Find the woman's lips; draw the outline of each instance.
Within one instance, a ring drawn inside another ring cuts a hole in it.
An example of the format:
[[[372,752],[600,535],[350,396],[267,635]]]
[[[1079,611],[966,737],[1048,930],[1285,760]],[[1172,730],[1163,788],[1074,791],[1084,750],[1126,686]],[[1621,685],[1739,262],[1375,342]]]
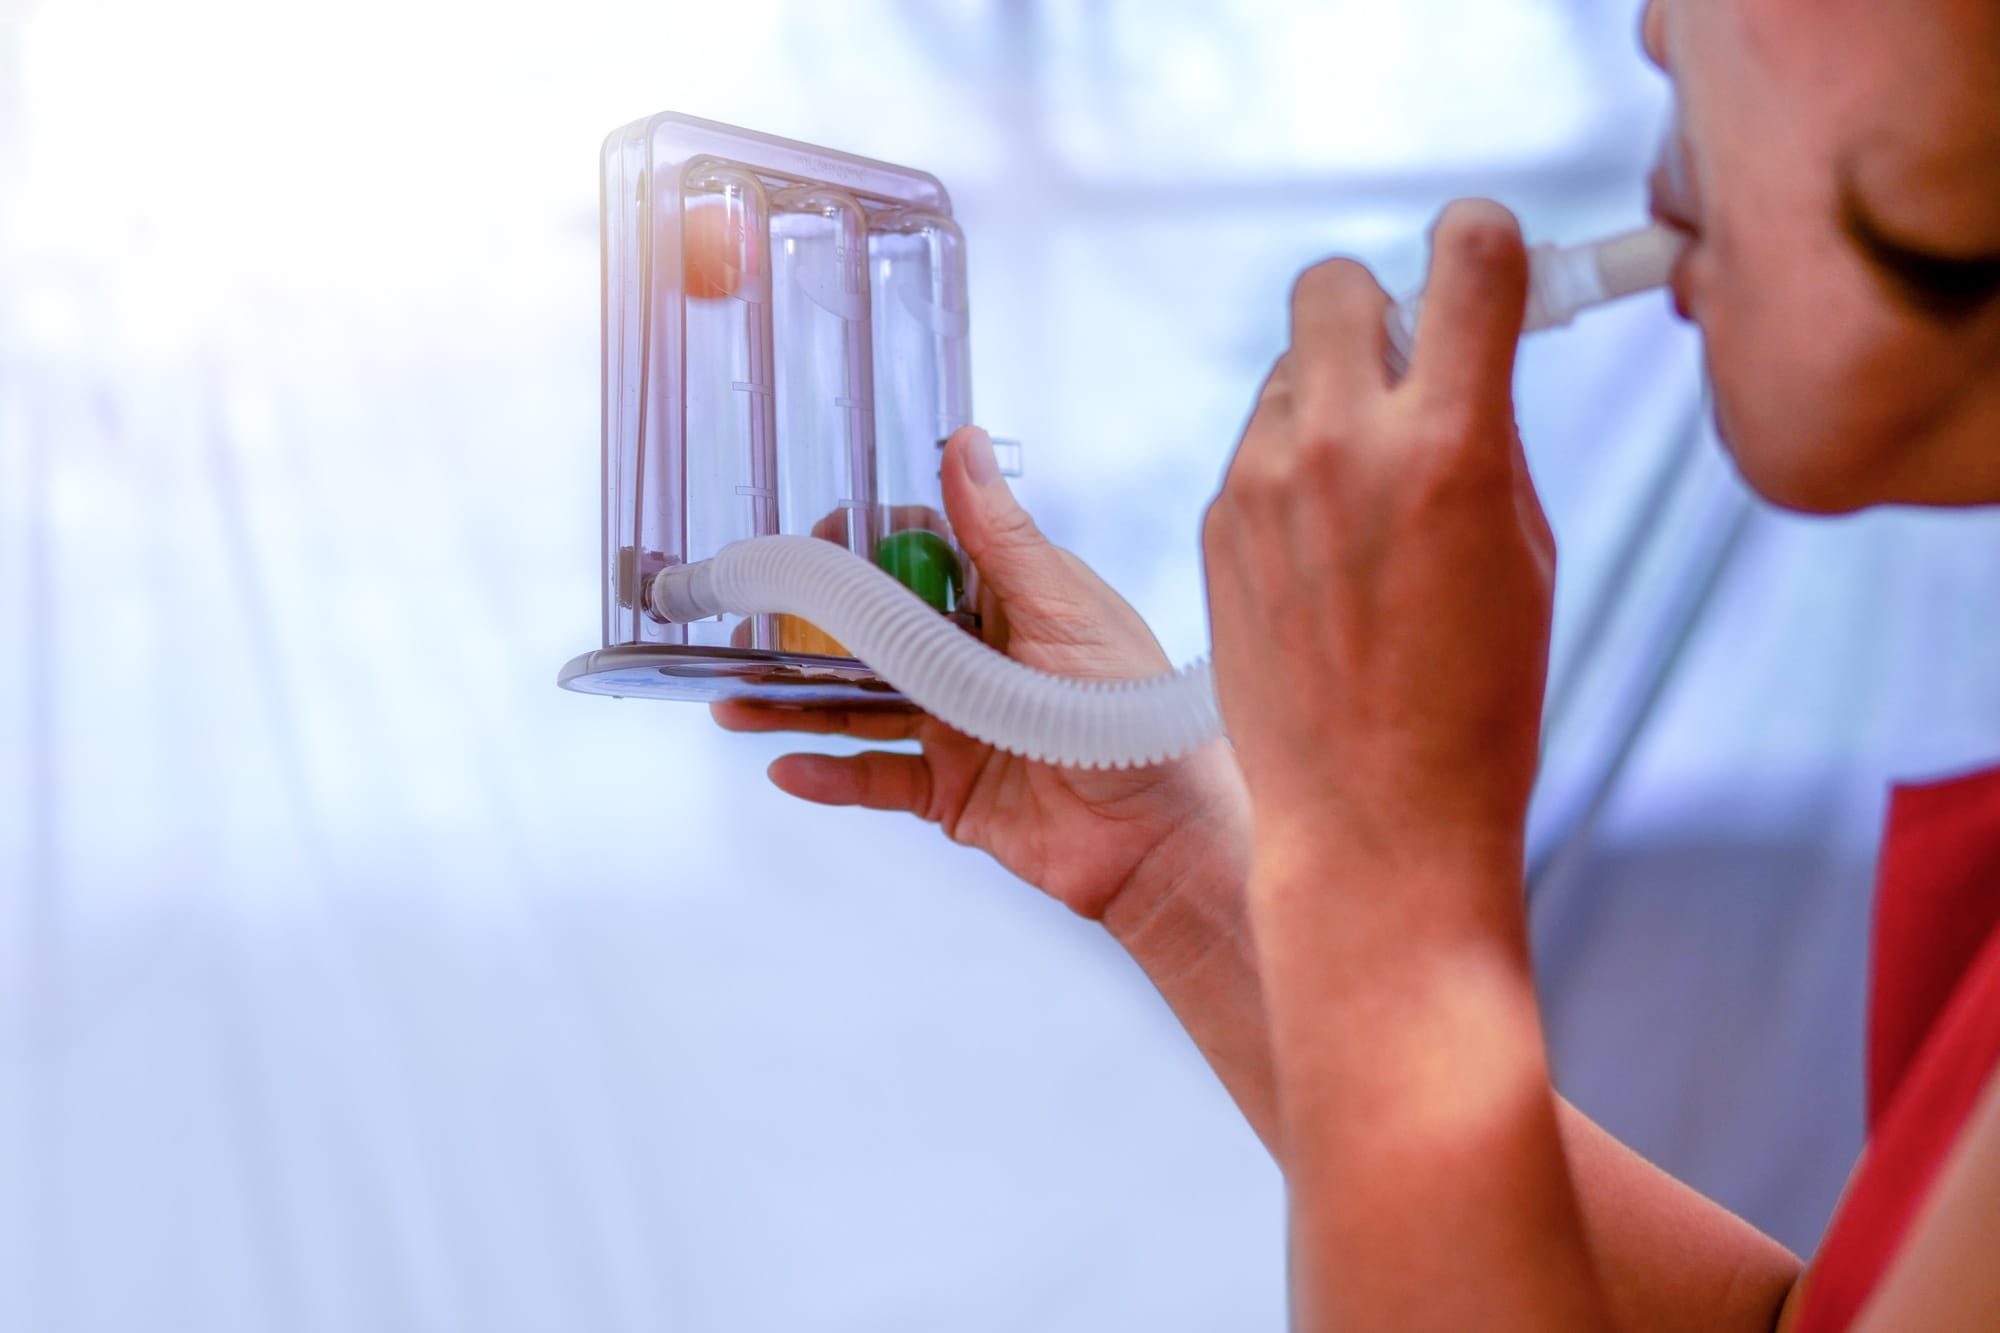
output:
[[[1687,270],[1688,254],[1684,251],[1674,265],[1670,280],[1670,289],[1675,312],[1684,321],[1694,322],[1691,289]]]
[[[1694,223],[1668,205],[1656,195],[1650,200],[1649,212],[1655,220],[1685,235],[1692,241],[1699,237],[1699,229]]]
[[[1668,159],[1675,154],[1671,148],[1649,177],[1649,210],[1655,219],[1688,235],[1691,239],[1698,238],[1700,229],[1693,216],[1694,212],[1684,182],[1684,171],[1673,170]]]
[[[1692,156],[1677,105],[1660,145],[1658,157],[1649,178],[1649,210],[1652,216],[1687,239],[1672,269],[1671,283],[1676,311],[1684,319],[1692,319],[1691,260],[1702,240],[1700,194],[1696,185]]]
[[[1693,219],[1673,173],[1664,161],[1653,173],[1650,182],[1649,211],[1655,220],[1684,235],[1688,240],[1672,270],[1671,284],[1676,312],[1684,319],[1691,319],[1691,297],[1688,273],[1690,259],[1701,238],[1700,227]]]
[[[1693,321],[1693,285],[1691,267],[1695,249],[1695,245],[1692,239],[1676,258],[1670,273],[1669,286],[1675,311],[1682,320]],[[1661,219],[1671,225],[1677,225],[1666,219]],[[1696,234],[1689,232],[1691,238]]]

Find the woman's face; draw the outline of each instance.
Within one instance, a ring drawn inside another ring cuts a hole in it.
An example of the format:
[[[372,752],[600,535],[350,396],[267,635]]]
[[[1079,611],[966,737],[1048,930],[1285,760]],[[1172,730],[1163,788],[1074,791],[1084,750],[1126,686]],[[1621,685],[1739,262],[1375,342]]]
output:
[[[2000,501],[2000,6],[1989,0],[1650,0],[1645,17],[1646,47],[1677,87],[1682,120],[1655,181],[1655,210],[1694,238],[1676,276],[1676,299],[1704,331],[1720,429],[1747,480],[1772,501],[1799,509],[1834,513],[1880,503],[1962,504]]]

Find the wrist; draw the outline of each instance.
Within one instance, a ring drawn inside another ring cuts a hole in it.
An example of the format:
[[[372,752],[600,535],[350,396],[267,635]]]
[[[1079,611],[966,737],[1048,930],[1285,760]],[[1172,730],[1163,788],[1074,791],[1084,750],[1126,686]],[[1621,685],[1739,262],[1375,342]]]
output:
[[[1452,799],[1450,793],[1404,798],[1348,790],[1280,799],[1260,793],[1252,803],[1252,831],[1259,870],[1308,878],[1328,863],[1362,868],[1483,877],[1501,875],[1519,879],[1525,859],[1525,803]]]
[[[1231,762],[1201,803],[1188,805],[1197,817],[1182,821],[1145,856],[1099,919],[1158,989],[1268,1149],[1278,1155],[1277,1102],[1265,1014],[1245,898],[1251,856],[1248,808]]]
[[[1248,805],[1239,783],[1221,779],[1200,803],[1190,802],[1191,813],[1146,852],[1110,897],[1100,919],[1108,931],[1156,981],[1163,973],[1199,960],[1218,939],[1238,939],[1248,948],[1248,928],[1243,891],[1250,873],[1251,847]]]
[[[1432,837],[1418,832],[1393,839],[1355,835],[1329,821],[1313,829],[1284,829],[1259,821],[1246,899],[1260,947],[1281,949],[1286,941],[1313,949],[1328,963],[1340,959],[1358,975],[1407,966],[1424,955],[1527,957],[1522,835],[1507,829],[1464,830]]]

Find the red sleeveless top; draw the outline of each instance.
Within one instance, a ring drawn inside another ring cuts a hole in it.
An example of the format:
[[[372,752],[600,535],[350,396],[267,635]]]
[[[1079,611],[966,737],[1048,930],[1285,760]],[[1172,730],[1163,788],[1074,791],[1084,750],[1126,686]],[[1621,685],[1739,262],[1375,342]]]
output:
[[[1899,788],[1893,793],[1881,857],[1875,913],[1869,1027],[1867,1146],[1808,1273],[1796,1333],[1835,1333],[1848,1327],[1886,1274],[1959,1134],[2000,1063],[2000,828],[2000,769],[1944,782]]]

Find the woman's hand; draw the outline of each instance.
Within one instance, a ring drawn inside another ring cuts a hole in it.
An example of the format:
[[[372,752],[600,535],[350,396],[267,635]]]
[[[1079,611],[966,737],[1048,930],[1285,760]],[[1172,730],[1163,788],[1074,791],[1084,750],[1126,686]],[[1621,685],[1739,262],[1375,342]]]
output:
[[[1010,870],[1086,917],[1101,920],[1136,882],[1167,891],[1180,868],[1211,865],[1218,854],[1241,861],[1247,826],[1241,782],[1226,747],[1218,744],[1170,765],[1123,771],[1068,770],[1018,758],[961,734],[920,712],[825,708],[802,709],[732,701],[714,709],[719,724],[737,731],[799,731],[885,741],[917,740],[920,753],[877,751],[850,757],[792,754],[775,761],[769,775],[779,787],[803,800],[911,812],[938,824],[953,840],[985,849]],[[1138,614],[1074,556],[1048,543],[1000,476],[986,433],[970,426],[954,434],[945,451],[942,478],[947,515],[979,574],[979,606],[990,641],[1020,661],[1047,671],[1084,678],[1128,678],[1162,673],[1171,665]]]
[[[1434,260],[1410,375],[1392,386],[1384,370],[1385,294],[1365,268],[1347,261],[1324,262],[1303,274],[1292,293],[1292,342],[1271,373],[1205,524],[1204,551],[1222,711],[1251,792],[1258,864],[1299,868],[1363,859],[1372,868],[1440,864],[1502,867],[1513,878],[1535,765],[1553,594],[1554,542],[1530,481],[1514,421],[1510,382],[1525,300],[1528,261],[1514,219],[1496,204],[1464,203],[1449,209],[1434,233]]]
[[[1365,1327],[1605,1328],[1609,1323],[1559,1130],[1528,962],[1520,880],[1523,826],[1535,765],[1553,592],[1553,542],[1528,477],[1512,414],[1511,375],[1525,301],[1528,262],[1513,218],[1492,204],[1455,205],[1440,224],[1409,378],[1392,386],[1383,371],[1385,295],[1363,268],[1338,261],[1308,270],[1293,291],[1291,346],[1272,373],[1206,523],[1205,550],[1222,710],[1250,790],[1254,836],[1248,907],[1268,1021],[1291,1218],[1294,1325],[1301,1329]]]

